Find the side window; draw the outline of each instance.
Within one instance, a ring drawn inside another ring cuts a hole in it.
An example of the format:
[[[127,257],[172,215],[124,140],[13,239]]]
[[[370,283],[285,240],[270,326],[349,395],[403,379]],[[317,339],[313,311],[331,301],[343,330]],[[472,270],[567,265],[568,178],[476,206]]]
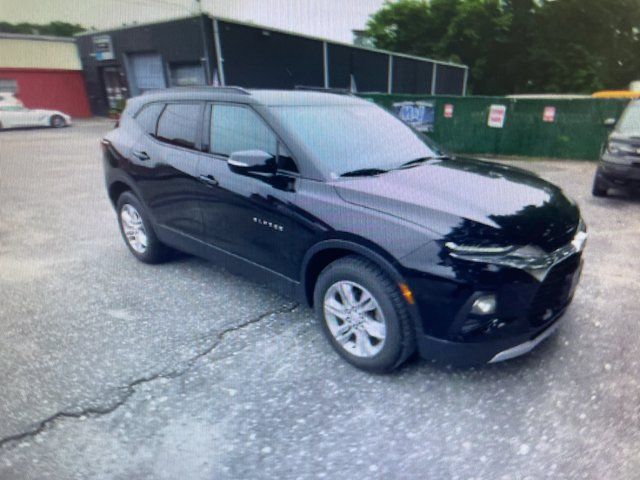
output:
[[[165,105],[160,103],[155,103],[145,106],[136,116],[136,120],[137,122],[147,134],[154,136],[156,135],[156,129],[159,117]]]
[[[199,104],[167,104],[160,117],[158,122],[156,138],[160,141],[182,147],[193,149],[195,148],[199,125],[201,120],[200,116],[201,108]]]
[[[278,143],[276,137],[254,111],[246,107],[220,104],[212,106],[211,118],[210,147],[212,153],[228,156],[237,151],[250,150],[262,150],[274,156],[278,154],[277,147]]]

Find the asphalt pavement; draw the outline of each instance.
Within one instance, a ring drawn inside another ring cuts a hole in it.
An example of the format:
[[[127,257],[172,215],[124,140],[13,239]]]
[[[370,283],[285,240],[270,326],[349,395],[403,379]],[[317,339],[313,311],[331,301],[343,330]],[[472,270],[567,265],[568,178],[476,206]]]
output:
[[[416,359],[391,375],[369,375],[348,365],[331,350],[308,308],[208,262],[184,255],[164,265],[150,266],[137,262],[125,247],[104,188],[98,142],[112,122],[91,119],[65,129],[0,131],[0,479],[398,479],[636,479],[640,477],[640,201],[619,196],[597,200],[589,194],[595,163],[572,161],[510,161],[558,184],[580,204],[589,229],[582,282],[557,334],[524,358],[476,369],[453,369]]]

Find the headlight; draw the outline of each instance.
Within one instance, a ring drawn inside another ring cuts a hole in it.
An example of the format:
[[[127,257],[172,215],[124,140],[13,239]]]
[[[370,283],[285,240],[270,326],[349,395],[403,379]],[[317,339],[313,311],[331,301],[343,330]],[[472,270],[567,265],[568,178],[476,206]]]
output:
[[[587,239],[586,226],[581,219],[574,238],[568,244],[549,253],[534,245],[518,246],[495,246],[461,245],[454,242],[444,243],[451,257],[469,261],[510,267],[527,270],[538,278],[540,270],[544,270],[572,254],[583,250]]]
[[[609,141],[607,145],[607,151],[612,155],[624,155],[635,152],[635,149],[629,145],[625,143],[614,141]]]
[[[457,254],[462,256],[467,255],[498,255],[507,253],[514,250],[515,246],[491,246],[469,245],[463,245],[452,242],[448,242],[444,244],[454,255]]]
[[[461,245],[448,241],[445,245],[452,257],[469,261],[528,269],[533,268],[541,268],[547,266],[548,262],[547,255],[542,249],[536,246],[487,246]]]

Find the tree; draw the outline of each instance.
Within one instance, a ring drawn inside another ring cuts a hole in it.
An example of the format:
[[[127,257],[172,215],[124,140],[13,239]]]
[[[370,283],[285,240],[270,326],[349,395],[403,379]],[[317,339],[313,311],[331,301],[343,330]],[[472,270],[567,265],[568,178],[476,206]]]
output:
[[[545,2],[538,12],[535,19],[536,29],[539,33],[536,37],[529,56],[532,64],[530,88],[542,91],[573,91],[586,93],[603,88],[625,88],[630,81],[640,77],[640,62],[636,53],[640,47],[638,28],[640,24],[640,1],[636,0],[561,0],[553,2]]]
[[[474,80],[473,88],[477,91],[486,94],[495,94],[503,92],[509,87],[508,83],[509,79],[504,75],[504,62],[508,46],[510,16],[502,11],[499,0],[467,0],[459,4],[455,17],[451,20],[446,33],[441,42],[440,50],[435,53],[442,57],[448,55],[468,65],[473,76]]]
[[[433,43],[436,38],[430,30],[431,18],[429,5],[426,0],[404,0],[397,3],[386,2],[382,8],[367,23],[367,35],[374,39],[377,48],[399,51],[409,54],[421,55],[423,52],[432,51],[434,47]]]
[[[495,91],[502,78],[493,70],[492,57],[496,57],[495,51],[502,48],[505,41],[507,22],[501,10],[499,0],[401,0],[394,3],[387,1],[380,10],[371,17],[367,25],[367,34],[373,39],[377,47],[399,52],[432,57],[437,59],[464,63],[470,66],[472,76],[472,88],[487,93]]]
[[[84,32],[86,29],[82,26],[78,24],[73,24],[65,22],[55,21],[46,24],[23,23],[13,24],[6,22],[0,22],[0,32],[5,33],[33,34],[40,35],[45,35],[65,37],[70,37],[78,33]]]
[[[470,91],[479,94],[503,94],[527,92],[562,92],[590,93],[601,88],[623,88],[631,81],[640,77],[640,57],[636,53],[640,46],[640,0],[400,0],[392,3],[388,1],[370,19],[367,25],[367,32],[377,46],[385,49],[465,63],[470,66]]]

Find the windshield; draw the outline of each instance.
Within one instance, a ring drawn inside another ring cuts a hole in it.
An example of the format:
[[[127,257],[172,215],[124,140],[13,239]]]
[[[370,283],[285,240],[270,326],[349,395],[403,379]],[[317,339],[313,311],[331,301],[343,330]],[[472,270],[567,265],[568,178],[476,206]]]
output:
[[[425,137],[414,131],[396,117],[375,105],[362,104],[358,105],[286,106],[272,107],[272,110],[284,127],[293,132],[316,160],[328,176],[335,178],[349,172],[359,171],[380,172],[400,167],[410,161],[441,155],[435,145]]]
[[[626,136],[640,136],[640,102],[632,101],[626,108],[615,129],[616,133]]]

